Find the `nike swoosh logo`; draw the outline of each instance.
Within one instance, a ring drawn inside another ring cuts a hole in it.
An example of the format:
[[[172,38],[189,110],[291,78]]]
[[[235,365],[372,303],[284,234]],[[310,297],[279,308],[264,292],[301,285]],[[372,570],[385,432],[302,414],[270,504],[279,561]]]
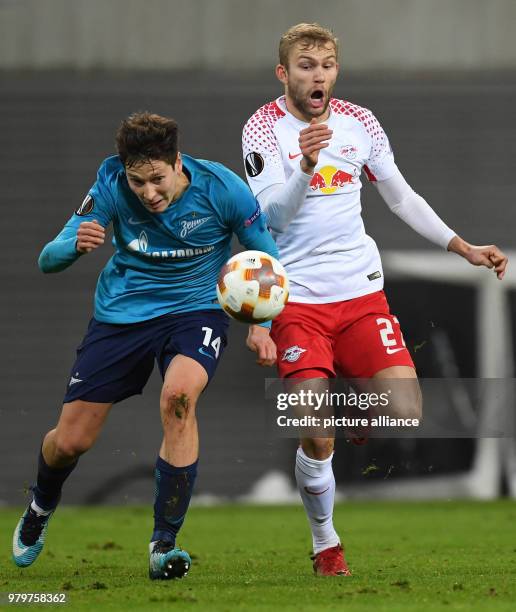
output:
[[[390,348],[386,348],[387,355],[388,354],[393,354],[398,352],[404,350],[405,347],[401,347],[401,348],[392,349]]]
[[[202,347],[198,349],[199,353],[212,359],[214,359],[214,357],[210,354],[207,352]]]
[[[300,153],[294,154],[294,155],[290,153],[289,154],[289,159],[293,160],[294,159],[300,156],[301,155],[302,155],[301,151]]]
[[[144,224],[149,223],[149,220],[136,220],[131,217],[128,220],[129,224],[134,225]]]
[[[305,486],[304,488],[305,492],[311,495],[319,496],[323,494],[328,491],[330,487],[329,486],[324,490],[320,492],[315,492],[311,490],[307,487]]]

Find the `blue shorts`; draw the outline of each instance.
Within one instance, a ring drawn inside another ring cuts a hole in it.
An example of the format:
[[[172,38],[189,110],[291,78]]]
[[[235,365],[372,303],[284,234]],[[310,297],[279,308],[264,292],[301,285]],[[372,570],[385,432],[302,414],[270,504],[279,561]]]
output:
[[[226,334],[229,318],[222,310],[207,310],[165,315],[154,319],[132,324],[107,324],[91,319],[86,335],[77,350],[77,357],[71,372],[64,400],[65,404],[80,399],[85,401],[105,403],[114,403],[141,393],[152,372],[156,358],[163,378],[172,359],[179,354],[192,358],[203,366],[211,380],[227,342]]]

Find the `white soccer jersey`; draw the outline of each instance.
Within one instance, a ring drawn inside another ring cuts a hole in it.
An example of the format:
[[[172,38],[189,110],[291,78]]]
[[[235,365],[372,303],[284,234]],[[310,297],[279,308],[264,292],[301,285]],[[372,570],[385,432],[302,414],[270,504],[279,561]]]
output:
[[[328,147],[320,150],[317,167],[306,191],[306,197],[295,217],[282,232],[272,232],[280,252],[280,258],[288,273],[291,285],[291,302],[326,303],[350,299],[383,289],[383,273],[379,254],[375,241],[366,234],[361,214],[360,192],[362,185],[360,176],[363,169],[370,181],[383,181],[393,176],[397,170],[387,136],[377,120],[369,110],[346,101],[331,98],[329,119],[325,123],[334,131]],[[299,165],[301,156],[298,140],[300,131],[309,125],[288,112],[284,96],[261,107],[246,123],[243,133],[243,152],[249,185],[256,196],[272,185],[284,184]]]

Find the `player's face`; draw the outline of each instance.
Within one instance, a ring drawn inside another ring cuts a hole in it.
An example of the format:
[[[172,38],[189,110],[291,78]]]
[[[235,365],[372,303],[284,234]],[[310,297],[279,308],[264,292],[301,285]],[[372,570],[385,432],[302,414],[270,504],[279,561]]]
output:
[[[328,106],[337,77],[339,67],[337,61],[335,48],[331,43],[324,45],[315,45],[307,49],[302,44],[298,43],[290,49],[288,66],[278,65],[276,69],[276,75],[285,86],[285,92],[289,111],[300,119],[308,122],[313,118],[327,119],[328,113]]]
[[[179,154],[174,166],[162,160],[153,160],[125,168],[129,186],[148,211],[152,213],[160,213],[167,209],[171,202],[178,198],[185,189],[185,176],[182,172],[182,162]]]

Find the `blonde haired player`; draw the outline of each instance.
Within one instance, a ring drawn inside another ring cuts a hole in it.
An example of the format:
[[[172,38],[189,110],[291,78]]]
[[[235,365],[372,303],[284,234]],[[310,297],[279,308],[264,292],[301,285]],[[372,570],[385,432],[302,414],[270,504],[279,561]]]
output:
[[[372,384],[381,384],[381,379],[408,379],[402,395],[389,407],[392,415],[404,418],[420,418],[422,409],[420,391],[412,359],[404,344],[397,318],[391,313],[383,291],[383,271],[376,243],[365,232],[361,214],[361,172],[374,184],[391,210],[421,235],[438,245],[460,255],[472,264],[493,268],[500,279],[504,274],[508,259],[495,245],[475,246],[466,242],[444,223],[420,195],[412,190],[397,167],[385,132],[370,110],[331,96],[339,72],[337,40],[332,32],[316,24],[293,25],[281,38],[276,76],[284,86],[284,95],[258,109],[245,125],[243,133],[243,153],[248,182],[266,214],[291,283],[290,299],[284,311],[273,323],[271,336],[278,346],[278,371],[282,378],[295,379],[301,388],[322,390],[337,372],[348,379],[371,379]],[[328,438],[303,438],[297,451],[295,475],[312,530],[315,572],[319,575],[350,575],[339,538],[332,524],[335,482],[331,465],[334,439]]]

